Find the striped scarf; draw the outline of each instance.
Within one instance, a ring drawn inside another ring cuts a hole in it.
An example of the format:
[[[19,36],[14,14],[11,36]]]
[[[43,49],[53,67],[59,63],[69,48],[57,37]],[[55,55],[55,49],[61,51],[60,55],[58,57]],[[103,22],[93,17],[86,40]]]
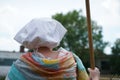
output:
[[[8,74],[6,78],[6,80],[87,80],[89,79],[86,71],[81,61],[78,56],[73,53],[69,52],[65,52],[63,51],[61,52],[66,54],[65,55],[57,58],[58,59],[50,59],[42,58],[37,55],[33,53],[27,53],[22,55],[12,66],[9,73]]]

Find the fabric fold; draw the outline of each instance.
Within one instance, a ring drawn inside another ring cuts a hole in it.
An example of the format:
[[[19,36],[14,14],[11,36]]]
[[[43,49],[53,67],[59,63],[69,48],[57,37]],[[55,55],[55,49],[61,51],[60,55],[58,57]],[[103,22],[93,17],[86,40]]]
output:
[[[11,68],[11,70],[8,75],[7,77],[11,80],[16,80],[14,79],[18,80],[18,79],[15,79],[17,78],[21,78],[18,76],[22,75],[21,79],[19,79],[20,80],[89,80],[89,78],[86,71],[84,66],[83,66],[82,62],[77,55],[71,52],[66,51],[62,50],[61,49],[61,53],[65,55],[61,56],[57,57],[59,58],[53,59],[49,59],[40,57],[33,53],[27,53],[22,55],[19,60],[16,61]],[[13,79],[10,79],[11,75]],[[25,79],[22,79],[23,78]]]

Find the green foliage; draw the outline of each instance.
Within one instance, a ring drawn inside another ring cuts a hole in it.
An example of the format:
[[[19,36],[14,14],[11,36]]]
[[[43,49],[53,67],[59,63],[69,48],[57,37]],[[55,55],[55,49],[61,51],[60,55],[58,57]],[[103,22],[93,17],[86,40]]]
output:
[[[114,55],[118,55],[116,56],[120,55],[120,39],[117,39],[116,42],[115,42],[113,47],[112,48],[112,54]]]
[[[63,39],[60,45],[61,46],[71,51],[72,51],[78,55],[83,61],[86,66],[89,66],[89,50],[88,37],[88,33],[87,26],[86,17],[82,15],[82,11],[81,10],[79,11],[74,10],[74,11],[69,12],[65,14],[61,13],[58,13],[52,16],[55,19],[62,23],[68,31],[64,38]],[[92,27],[93,39],[93,43],[95,44],[93,44],[95,51],[95,52],[98,56],[98,54],[103,54],[104,49],[108,43],[107,42],[103,42],[102,37],[103,39],[102,32],[102,27],[97,25],[97,23],[93,21],[92,22]]]
[[[119,69],[120,65],[120,39],[117,39],[114,44],[112,48],[111,47],[112,51],[112,55],[110,60],[111,64],[111,66],[113,74],[116,73],[116,74],[120,74],[120,67]]]

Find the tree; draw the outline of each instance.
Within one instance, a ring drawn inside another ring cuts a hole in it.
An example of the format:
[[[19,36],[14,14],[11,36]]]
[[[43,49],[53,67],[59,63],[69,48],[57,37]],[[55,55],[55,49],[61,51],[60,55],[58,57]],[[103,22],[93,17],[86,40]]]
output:
[[[84,64],[87,66],[89,66],[89,51],[88,36],[87,26],[86,17],[82,15],[82,11],[81,10],[79,11],[74,10],[65,14],[61,13],[58,13],[52,16],[52,18],[56,19],[57,20],[63,24],[66,28],[68,31],[64,38],[63,39],[60,45],[61,46],[62,46],[67,49],[74,52],[75,53],[82,59]],[[102,54],[104,53],[104,49],[108,43],[103,41],[102,38],[103,38],[102,33],[102,27],[97,25],[97,23],[93,21],[92,21],[93,41],[94,44],[93,44],[95,51],[96,54],[99,55],[97,54]]]
[[[120,39],[117,39],[115,42],[113,47],[112,48],[112,54],[114,55],[118,55],[116,56],[120,55]]]
[[[112,70],[112,73],[116,74],[120,74],[120,67],[119,69],[120,65],[120,59],[119,61],[120,57],[120,39],[117,39],[111,49],[112,49],[112,53],[110,61]]]

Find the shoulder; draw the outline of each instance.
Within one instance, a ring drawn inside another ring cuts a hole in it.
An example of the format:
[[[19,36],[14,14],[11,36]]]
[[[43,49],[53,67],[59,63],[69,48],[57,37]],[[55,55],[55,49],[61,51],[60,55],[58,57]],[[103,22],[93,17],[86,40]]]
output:
[[[58,51],[66,53],[72,53],[72,52],[62,47],[61,46],[58,50]]]
[[[59,54],[59,57],[63,56],[72,55],[73,57],[73,53],[72,52],[67,50],[64,48],[60,47],[58,50]]]
[[[23,57],[30,57],[32,54],[32,52],[25,52],[27,53],[23,53],[20,57],[20,58]]]

